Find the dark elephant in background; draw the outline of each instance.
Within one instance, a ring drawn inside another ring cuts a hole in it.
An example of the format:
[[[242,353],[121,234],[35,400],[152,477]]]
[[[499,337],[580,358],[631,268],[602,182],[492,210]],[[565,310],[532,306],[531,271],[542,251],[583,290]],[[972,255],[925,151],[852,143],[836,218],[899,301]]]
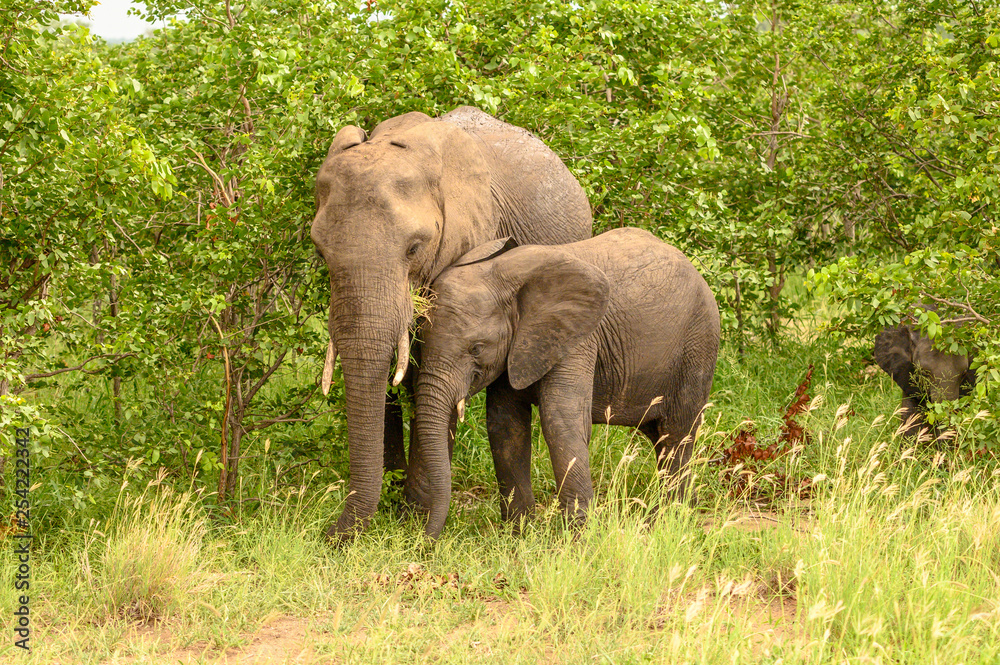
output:
[[[894,381],[902,390],[903,394],[900,408],[900,417],[905,437],[915,437],[928,426],[923,415],[928,403],[957,399],[971,390],[976,380],[975,372],[970,367],[971,357],[945,353],[934,348],[930,340],[910,325],[899,325],[882,331],[876,336],[873,354],[875,361]]]
[[[720,338],[720,318],[716,301],[706,281],[681,252],[639,228],[623,228],[567,245],[514,247],[499,240],[462,258],[431,285],[436,301],[422,330],[421,365],[415,386],[417,443],[411,445],[408,481],[424,485],[432,500],[425,534],[435,538],[444,526],[451,494],[451,425],[469,397],[488,386],[486,402],[488,434],[502,499],[501,516],[512,520],[530,512],[534,504],[530,478],[532,404],[537,404],[564,515],[580,522],[593,496],[588,447],[593,422],[638,427],[655,445],[659,470],[676,482],[675,498],[683,498],[690,478],[682,474],[694,447],[694,436],[711,389]]]
[[[381,490],[383,465],[404,468],[403,433],[399,404],[386,403],[386,387],[394,352],[397,358],[394,385],[407,373],[412,315],[411,289],[428,285],[442,270],[471,249],[494,238],[511,236],[521,243],[554,244],[584,239],[591,235],[592,217],[584,191],[559,158],[532,134],[471,107],[460,107],[436,119],[415,111],[377,124],[369,137],[361,127],[347,126],[338,132],[315,180],[316,212],[310,235],[329,269],[331,296],[328,327],[331,336],[324,369],[324,389],[328,388],[334,362],[339,354],[345,385],[350,470],[349,491],[343,512],[327,534],[332,537],[347,537],[365,525],[375,511]]]

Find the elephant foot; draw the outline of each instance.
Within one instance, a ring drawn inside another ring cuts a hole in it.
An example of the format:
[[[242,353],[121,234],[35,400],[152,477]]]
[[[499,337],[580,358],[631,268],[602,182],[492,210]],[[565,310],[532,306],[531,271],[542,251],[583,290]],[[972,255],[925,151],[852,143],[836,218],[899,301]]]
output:
[[[336,548],[341,547],[353,541],[363,528],[362,524],[356,527],[345,529],[342,528],[336,523],[329,527],[326,533],[326,542]]]
[[[531,512],[527,513],[524,513],[517,516],[504,519],[504,523],[509,524],[511,529],[511,535],[515,537],[520,537],[526,532],[527,525],[531,518]]]
[[[686,487],[682,486],[674,491],[668,493],[666,498],[671,503],[681,505],[686,507],[693,508],[697,505],[698,499],[697,491],[690,487]]]
[[[576,497],[568,498],[560,498],[561,509],[567,528],[576,531],[580,531],[586,524],[590,501],[589,497]]]
[[[535,509],[535,499],[529,485],[523,484],[524,489],[520,489],[516,486],[507,490],[504,483],[501,483],[500,508],[500,516],[503,521],[518,524],[524,519],[530,518],[533,514]]]
[[[522,501],[520,502],[515,500],[510,502],[501,501],[500,511],[501,521],[512,523],[519,531],[521,523],[525,520],[530,519],[534,512],[535,506],[534,501],[529,503]]]
[[[365,530],[377,509],[377,502],[359,505],[351,505],[349,498],[353,495],[353,491],[348,497],[348,502],[338,519],[327,529],[326,536],[328,542],[337,546],[350,542],[359,534]]]
[[[585,513],[576,513],[578,514],[564,515],[567,528],[572,534],[572,538],[574,542],[578,541],[587,523],[587,517]]]
[[[402,499],[400,505],[405,514],[425,514],[430,512],[432,504],[429,492],[422,491],[410,483],[405,484],[401,495]]]
[[[646,531],[653,531],[662,516],[670,510],[679,510],[682,515],[695,510],[697,506],[697,493],[693,488],[689,488],[683,492],[675,491],[667,492],[661,497],[650,502],[648,511],[643,520],[643,526]]]

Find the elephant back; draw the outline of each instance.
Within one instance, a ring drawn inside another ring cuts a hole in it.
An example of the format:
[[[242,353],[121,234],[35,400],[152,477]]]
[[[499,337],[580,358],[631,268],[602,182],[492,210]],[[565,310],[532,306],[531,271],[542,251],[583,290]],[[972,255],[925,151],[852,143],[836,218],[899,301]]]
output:
[[[590,238],[592,231],[592,214],[585,192],[561,159],[537,137],[529,131],[509,124],[473,107],[461,106],[439,118],[458,126],[476,139],[491,165],[491,191],[498,220],[497,237],[511,236],[520,244],[561,244]]]

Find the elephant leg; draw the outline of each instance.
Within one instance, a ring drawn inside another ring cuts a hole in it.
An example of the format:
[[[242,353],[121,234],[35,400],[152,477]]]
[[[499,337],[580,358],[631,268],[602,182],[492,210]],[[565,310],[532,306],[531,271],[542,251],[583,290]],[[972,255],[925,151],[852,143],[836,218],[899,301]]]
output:
[[[658,474],[667,485],[669,499],[694,505],[697,501],[697,496],[692,486],[692,475],[688,467],[695,445],[697,431],[702,421],[702,415],[710,394],[715,365],[715,349],[699,349],[695,347],[689,350],[680,375],[683,379],[679,389],[666,396],[666,402],[659,407],[661,411],[658,421],[658,439],[654,442]],[[711,358],[710,364],[705,362],[705,358]]]
[[[649,440],[655,446],[659,440],[660,435],[659,432],[659,420],[650,420],[641,424],[638,428]]]
[[[696,503],[696,495],[691,486],[691,476],[687,467],[694,449],[696,432],[701,420],[701,407],[691,403],[681,405],[680,409],[660,419],[656,425],[656,437],[650,436],[655,448],[658,474],[669,488],[668,495],[674,501]]]
[[[527,397],[513,390],[504,374],[487,388],[486,406],[488,436],[501,498],[501,518],[506,521],[518,521],[532,512],[535,502],[530,481],[531,431],[531,402]]]
[[[659,461],[659,449],[657,446],[661,439],[660,430],[660,420],[649,420],[639,425],[637,429],[646,436],[657,451],[658,470],[660,466]],[[652,508],[645,518],[646,525],[651,528],[659,517],[662,506],[658,500],[652,504]]]
[[[924,407],[916,397],[904,396],[899,407],[900,429],[904,438],[913,438],[919,441],[922,431],[925,436],[934,436],[923,416],[923,409]]]
[[[593,387],[593,371],[596,348],[587,352],[572,356],[550,370],[541,383],[538,396],[542,431],[549,450],[561,508],[572,526],[582,525],[593,496],[593,488],[590,470],[588,449],[592,426],[591,411]]]
[[[408,508],[421,512],[429,512],[432,504],[432,494],[430,482],[430,475],[431,471],[424,457],[421,442],[417,434],[416,417],[410,419],[410,434],[409,463],[404,484],[404,495]],[[453,456],[453,452],[457,429],[457,413],[454,409],[449,420],[448,443],[449,461]]]
[[[385,471],[406,471],[406,458],[404,448],[404,437],[402,408],[396,396],[390,392],[386,399],[384,427],[384,440],[383,463]]]

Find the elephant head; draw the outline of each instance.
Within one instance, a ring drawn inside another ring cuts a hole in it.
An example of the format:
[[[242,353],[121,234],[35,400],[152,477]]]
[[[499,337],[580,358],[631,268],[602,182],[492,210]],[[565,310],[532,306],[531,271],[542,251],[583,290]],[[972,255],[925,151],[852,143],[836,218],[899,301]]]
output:
[[[421,367],[416,384],[416,430],[420,445],[418,450],[411,449],[409,475],[428,484],[431,506],[425,533],[435,538],[443,527],[452,491],[448,434],[456,412],[461,420],[466,400],[506,373],[511,386],[518,390],[530,387],[554,367],[565,355],[593,333],[602,320],[609,302],[609,282],[602,271],[556,246],[529,246],[511,249],[512,244],[500,241],[472,251],[431,284],[436,302],[422,331]]]
[[[904,425],[904,436],[911,437],[927,426],[922,414],[928,403],[958,399],[975,381],[975,373],[970,367],[970,356],[945,353],[934,348],[931,341],[909,325],[902,325],[883,330],[876,338],[873,355],[876,362],[904,392],[899,414]]]
[[[494,236],[495,228],[490,169],[483,151],[470,135],[451,123],[434,120],[421,113],[410,113],[378,124],[369,139],[360,127],[346,126],[336,136],[317,177],[315,189],[317,210],[310,233],[329,270],[331,297],[328,328],[330,337],[323,383],[328,388],[334,360],[340,355],[344,377],[349,441],[350,490],[342,514],[328,535],[345,537],[364,526],[375,511],[381,490],[386,381],[395,351],[397,368],[393,380],[398,385],[406,370],[409,353],[409,328],[412,320],[411,287],[426,285],[444,268],[476,244]]]

